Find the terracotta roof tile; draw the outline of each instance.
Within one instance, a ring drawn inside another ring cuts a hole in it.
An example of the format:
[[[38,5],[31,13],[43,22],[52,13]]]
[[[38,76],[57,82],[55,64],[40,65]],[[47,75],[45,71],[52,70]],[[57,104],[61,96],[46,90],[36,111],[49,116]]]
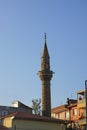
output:
[[[68,110],[67,109],[67,105],[63,105],[56,107],[52,109],[51,108],[51,112],[57,113],[60,112]]]

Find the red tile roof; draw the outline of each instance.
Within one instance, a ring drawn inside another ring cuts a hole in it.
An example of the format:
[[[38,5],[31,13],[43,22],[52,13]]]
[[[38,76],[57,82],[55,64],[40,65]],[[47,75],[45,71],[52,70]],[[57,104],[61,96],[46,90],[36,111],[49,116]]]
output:
[[[51,109],[51,112],[54,113],[59,113],[63,111],[66,111],[67,109],[67,105],[62,105]]]
[[[17,112],[3,117],[0,119],[3,119],[9,117],[15,117],[13,119],[27,120],[33,120],[38,121],[51,122],[63,124],[67,123],[66,122],[66,121],[58,119],[53,119],[55,118],[48,117],[37,115],[31,114],[24,112]]]

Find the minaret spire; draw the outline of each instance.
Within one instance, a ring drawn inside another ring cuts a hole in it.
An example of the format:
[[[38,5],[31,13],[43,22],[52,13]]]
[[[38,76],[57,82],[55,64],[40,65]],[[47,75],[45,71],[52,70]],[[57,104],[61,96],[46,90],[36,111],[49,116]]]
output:
[[[45,36],[45,40],[44,47],[42,52],[41,63],[41,70],[39,72],[39,76],[42,82],[42,115],[45,116],[49,116],[50,118],[51,114],[51,98],[50,85],[50,81],[53,75],[53,73],[50,69],[50,59],[47,46],[46,41],[46,34],[43,36]]]
[[[47,59],[51,58],[49,56],[47,45],[46,42],[46,32],[44,35],[44,46],[42,54],[42,58],[46,58],[44,59],[49,58]]]

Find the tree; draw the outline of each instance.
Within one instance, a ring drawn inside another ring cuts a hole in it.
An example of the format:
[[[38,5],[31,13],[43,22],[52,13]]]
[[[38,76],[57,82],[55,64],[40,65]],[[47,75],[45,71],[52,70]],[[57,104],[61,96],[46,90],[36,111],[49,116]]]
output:
[[[41,115],[41,99],[40,98],[38,99],[32,99],[32,105],[33,113],[39,115]]]

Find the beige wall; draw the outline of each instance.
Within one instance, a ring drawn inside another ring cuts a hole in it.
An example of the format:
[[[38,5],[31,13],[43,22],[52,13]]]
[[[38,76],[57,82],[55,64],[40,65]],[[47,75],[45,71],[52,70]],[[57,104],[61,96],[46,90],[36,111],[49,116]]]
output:
[[[65,130],[65,126],[61,124],[50,122],[37,121],[23,120],[18,120],[10,118],[6,118],[5,120],[4,118],[3,125],[9,128],[11,128],[11,130]]]
[[[29,130],[59,130],[57,129],[61,130],[65,130],[65,126],[57,123],[48,122],[34,121],[18,120],[14,120],[13,127],[13,129],[16,125],[16,130],[22,130],[20,129]]]

